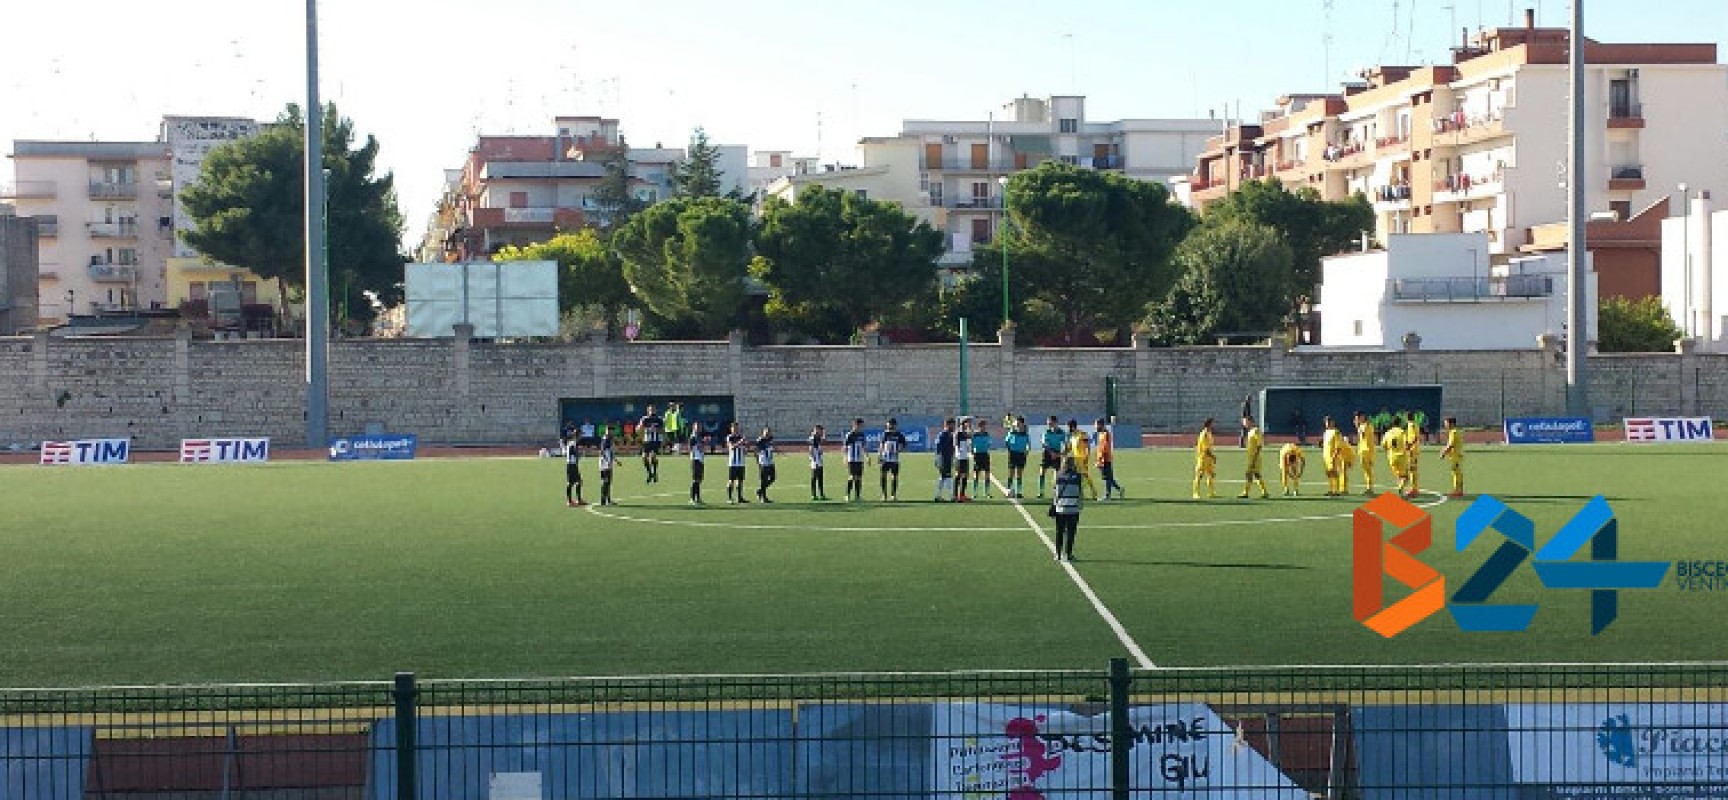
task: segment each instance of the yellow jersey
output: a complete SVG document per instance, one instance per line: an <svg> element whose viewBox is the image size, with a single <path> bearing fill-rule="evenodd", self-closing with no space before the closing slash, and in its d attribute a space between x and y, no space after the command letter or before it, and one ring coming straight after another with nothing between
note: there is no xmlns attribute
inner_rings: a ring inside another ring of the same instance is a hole
<svg viewBox="0 0 1728 800"><path fill-rule="evenodd" d="M1083 432L1077 432L1070 437L1069 444L1070 454L1074 461L1076 470L1085 470L1090 463L1090 445L1087 435Z"/></svg>
<svg viewBox="0 0 1728 800"><path fill-rule="evenodd" d="M1247 459L1250 465L1257 467L1260 460L1263 448L1263 437L1258 427L1249 428L1246 439L1246 445Z"/></svg>
<svg viewBox="0 0 1728 800"><path fill-rule="evenodd" d="M1195 448L1196 458L1202 461L1215 458L1213 451L1213 432L1207 429L1202 429L1198 436Z"/></svg>
<svg viewBox="0 0 1728 800"><path fill-rule="evenodd" d="M1301 447L1294 443L1286 443L1281 447L1279 456L1281 464L1285 472L1300 475L1305 464L1305 454Z"/></svg>
<svg viewBox="0 0 1728 800"><path fill-rule="evenodd" d="M1405 443L1409 450L1412 457L1418 456L1422 445L1421 436L1421 424L1415 420L1411 420L1406 426L1405 437Z"/></svg>
<svg viewBox="0 0 1728 800"><path fill-rule="evenodd" d="M1381 441L1381 446L1388 452L1389 457L1401 459L1407 454L1406 447L1406 433L1404 428L1393 425L1384 435Z"/></svg>
<svg viewBox="0 0 1728 800"><path fill-rule="evenodd" d="M1372 421L1365 421L1358 426L1359 442L1359 449L1370 457L1376 448L1378 440L1376 429Z"/></svg>
<svg viewBox="0 0 1728 800"><path fill-rule="evenodd" d="M1339 452L1347 443L1344 439L1341 432L1335 428L1328 428L1323 431L1322 448L1323 458L1328 465L1335 465L1339 459Z"/></svg>
<svg viewBox="0 0 1728 800"><path fill-rule="evenodd" d="M1448 431L1446 445L1441 457L1455 463L1463 461L1463 444L1461 432L1455 428Z"/></svg>

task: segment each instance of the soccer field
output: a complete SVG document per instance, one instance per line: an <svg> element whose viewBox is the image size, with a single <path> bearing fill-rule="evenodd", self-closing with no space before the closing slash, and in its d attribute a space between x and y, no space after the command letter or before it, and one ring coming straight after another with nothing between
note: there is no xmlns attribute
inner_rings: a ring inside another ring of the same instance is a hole
<svg viewBox="0 0 1728 800"><path fill-rule="evenodd" d="M723 474L710 469L703 509L686 506L688 465L668 458L661 483L649 485L634 458L620 464L616 508L565 508L561 461L526 458L336 464L287 462L241 467L146 465L105 468L0 467L6 512L0 547L0 686L381 678L401 669L432 677L1046 668L1102 668L1108 659L1140 651L1154 665L1703 660L1722 656L1712 631L1728 603L1728 593L1682 592L1670 577L1660 589L1621 592L1619 621L1592 637L1589 592L1544 590L1526 563L1493 600L1541 604L1526 633L1465 633L1443 612L1389 641L1364 628L1351 615L1351 513L1363 497L1327 499L1312 468L1302 498L1238 501L1240 453L1220 450L1220 500L1189 502L1186 451L1124 451L1118 468L1130 499L1086 505L1072 569L1051 560L1048 519L1038 501L933 505L929 456L911 456L898 503L809 503L804 466L788 453L773 505L725 506ZM1607 496L1620 521L1620 560L1728 560L1728 500L1712 467L1728 452L1718 445L1647 447L1605 444L1559 448L1478 447L1469 452L1470 491L1492 493L1534 520L1540 543L1595 493ZM1455 554L1452 524L1470 502L1425 495L1435 522L1434 546L1421 556L1457 587L1501 542L1492 535ZM1425 458L1425 490L1446 489L1444 466L1433 449ZM829 466L828 495L841 496L844 470ZM589 461L589 499L598 494Z"/></svg>

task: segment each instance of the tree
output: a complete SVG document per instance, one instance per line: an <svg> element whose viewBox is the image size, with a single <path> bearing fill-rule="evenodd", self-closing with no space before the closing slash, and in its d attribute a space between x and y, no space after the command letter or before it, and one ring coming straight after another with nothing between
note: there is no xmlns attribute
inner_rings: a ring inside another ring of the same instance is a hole
<svg viewBox="0 0 1728 800"><path fill-rule="evenodd" d="M621 315L631 298L629 286L624 278L622 265L593 229L583 229L575 232L560 233L550 240L521 247L508 246L494 256L494 261L555 261L558 265L560 312L566 314L574 310L591 311L591 316L605 321L608 329L617 330Z"/></svg>
<svg viewBox="0 0 1728 800"><path fill-rule="evenodd" d="M1620 297L1607 298L1599 304L1598 327L1598 349L1602 352L1672 352L1676 341L1684 335L1659 297L1652 296L1635 301Z"/></svg>
<svg viewBox="0 0 1728 800"><path fill-rule="evenodd" d="M602 229L611 232L622 226L635 214L647 205L636 197L631 190L631 179L627 147L621 136L618 148L607 150L603 156L604 175L592 194L598 210L597 216Z"/></svg>
<svg viewBox="0 0 1728 800"><path fill-rule="evenodd" d="M719 148L711 144L704 129L698 126L694 131L684 160L672 166L670 175L674 190L674 195L680 197L720 197L724 172L719 167Z"/></svg>
<svg viewBox="0 0 1728 800"><path fill-rule="evenodd" d="M196 227L180 233L186 242L213 259L245 268L284 287L304 285L304 121L298 107L290 103L275 124L255 136L226 143L212 150L205 160L199 181L180 196ZM356 149L353 123L329 104L323 116L323 162L330 175L327 184L327 231L332 305L340 313L345 310L351 318L370 320L372 305L354 301L366 292L375 293L387 306L400 302L404 260L398 249L403 225L390 174L374 176L379 144L371 135Z"/></svg>
<svg viewBox="0 0 1728 800"><path fill-rule="evenodd" d="M764 211L756 241L758 257L751 274L768 286L770 296L767 311L770 320L782 327L830 342L844 342L861 327L915 297L927 297L935 278L935 265L944 245L942 234L904 212L895 204L858 197L855 193L814 186L800 192L794 204L771 198Z"/></svg>
<svg viewBox="0 0 1728 800"><path fill-rule="evenodd" d="M1294 288L1293 252L1276 229L1237 219L1209 220L1183 241L1174 259L1183 272L1166 299L1147 308L1146 326L1156 341L1166 344L1193 344L1202 342L1219 333L1264 332L1281 328L1289 310Z"/></svg>
<svg viewBox="0 0 1728 800"><path fill-rule="evenodd" d="M624 275L634 296L653 314L658 327L666 336L707 337L722 335L737 322L744 301L752 231L749 207L734 199L710 198L678 198L644 209L616 232L612 244L623 260Z"/></svg>
<svg viewBox="0 0 1728 800"><path fill-rule="evenodd" d="M1365 196L1358 194L1345 201L1323 201L1314 189L1305 187L1291 193L1275 178L1244 183L1223 200L1206 209L1207 219L1217 217L1220 221L1235 219L1269 226L1281 233L1293 254L1294 279L1298 294L1309 294L1319 281L1321 259L1356 248L1362 234L1375 229L1374 211Z"/></svg>
<svg viewBox="0 0 1728 800"><path fill-rule="evenodd" d="M1171 202L1169 192L1160 184L1077 167L1048 160L1035 169L1013 175L1007 187L1008 208L1015 230L1009 237L1010 275L1027 290L1014 294L1027 310L1046 305L1053 312L1065 342L1075 343L1085 331L1114 331L1122 335L1148 302L1165 294L1176 277L1169 259L1195 221L1189 211ZM976 255L976 263L1000 262L1000 242Z"/></svg>

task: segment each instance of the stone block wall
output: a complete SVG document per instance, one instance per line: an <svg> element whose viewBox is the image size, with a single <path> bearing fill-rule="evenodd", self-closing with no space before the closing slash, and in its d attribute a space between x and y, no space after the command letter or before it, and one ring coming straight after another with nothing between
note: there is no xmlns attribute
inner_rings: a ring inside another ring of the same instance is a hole
<svg viewBox="0 0 1728 800"><path fill-rule="evenodd" d="M958 410L959 350L955 345L796 347L749 347L737 338L721 342L502 344L453 340L340 340L331 345L331 432L354 433L375 425L390 431L416 433L429 443L527 444L544 442L554 431L560 397L731 395L746 426L771 425L783 435L801 433L818 421L836 430L851 418L953 414ZM1002 343L969 345L969 411L982 415L1103 414L1106 377L1119 380L1119 416L1150 430L1191 430L1206 416L1233 421L1244 396L1270 386L1440 382L1448 411L1469 426L1493 426L1505 416L1560 414L1565 406L1565 372L1553 352L1330 352L1263 347L1060 349L1016 348L1010 335ZM130 436L143 448L172 448L183 437L257 434L296 444L304 435L303 343L296 341L195 341L188 337L65 340L41 336L0 338L0 447L63 438ZM1600 422L1630 415L1728 415L1728 355L1686 353L1591 357L1591 403Z"/></svg>

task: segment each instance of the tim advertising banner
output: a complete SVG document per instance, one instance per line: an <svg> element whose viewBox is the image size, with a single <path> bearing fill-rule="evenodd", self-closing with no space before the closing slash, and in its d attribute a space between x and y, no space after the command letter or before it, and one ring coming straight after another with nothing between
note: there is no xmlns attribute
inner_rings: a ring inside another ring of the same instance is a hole
<svg viewBox="0 0 1728 800"><path fill-rule="evenodd" d="M937 704L933 710L932 796L951 799L1090 796L1109 793L1111 742L1107 715L1085 716L1061 709L980 704ZM1163 798L1299 799L1308 797L1204 704L1165 704L1132 708L1129 715L1135 736L1131 751L1132 783L1138 793L1153 792Z"/></svg>
<svg viewBox="0 0 1728 800"><path fill-rule="evenodd" d="M1710 441L1714 439L1711 419L1704 417L1649 417L1645 418L1624 418L1625 439L1629 442L1656 443L1673 442Z"/></svg>
<svg viewBox="0 0 1728 800"><path fill-rule="evenodd" d="M54 442L42 442L40 448L40 465L89 465L124 464L129 462L130 438L104 438Z"/></svg>
<svg viewBox="0 0 1728 800"><path fill-rule="evenodd" d="M1528 418L1507 418L1502 425L1506 444L1532 444L1587 443L1595 441L1590 419L1583 417L1532 417Z"/></svg>
<svg viewBox="0 0 1728 800"><path fill-rule="evenodd" d="M1544 787L1543 797L1617 797L1728 798L1728 705L1700 703L1645 704L1513 704L1506 707L1513 778L1517 785Z"/></svg>
<svg viewBox="0 0 1728 800"><path fill-rule="evenodd" d="M368 435L332 438L329 449L329 459L334 461L389 460L411 460L416 456L417 440L416 435Z"/></svg>
<svg viewBox="0 0 1728 800"><path fill-rule="evenodd" d="M227 438L183 439L180 448L180 463L204 464L209 463L266 463L269 459L269 438L265 437Z"/></svg>

